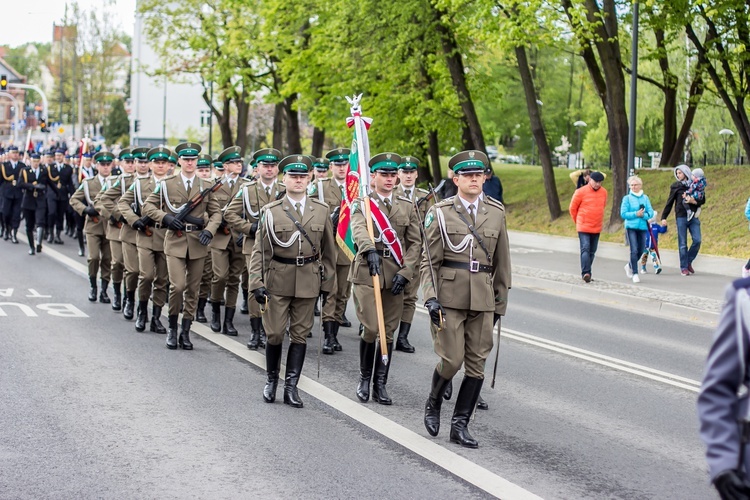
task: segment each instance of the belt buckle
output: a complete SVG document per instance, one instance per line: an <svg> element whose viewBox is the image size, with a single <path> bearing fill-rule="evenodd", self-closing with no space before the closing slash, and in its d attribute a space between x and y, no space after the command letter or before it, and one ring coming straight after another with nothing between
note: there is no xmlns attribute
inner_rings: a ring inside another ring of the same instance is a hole
<svg viewBox="0 0 750 500"><path fill-rule="evenodd" d="M384 248L383 253L383 257L387 257L385 258L391 257L391 252L390 248Z"/></svg>
<svg viewBox="0 0 750 500"><path fill-rule="evenodd" d="M479 263L477 260L473 260L469 262L469 270L470 272L475 273L479 272Z"/></svg>
<svg viewBox="0 0 750 500"><path fill-rule="evenodd" d="M305 266L304 265L305 261L304 263L305 257L303 256L297 256L296 259L296 266L299 267Z"/></svg>

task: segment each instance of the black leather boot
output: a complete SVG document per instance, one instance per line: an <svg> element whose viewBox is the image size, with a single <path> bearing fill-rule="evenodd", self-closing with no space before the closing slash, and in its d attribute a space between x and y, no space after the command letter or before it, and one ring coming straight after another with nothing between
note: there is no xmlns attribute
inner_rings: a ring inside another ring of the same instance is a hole
<svg viewBox="0 0 750 500"><path fill-rule="evenodd" d="M225 307L225 315L224 319L222 332L229 336L237 336L238 332L233 323L233 318L235 314L236 309L234 308Z"/></svg>
<svg viewBox="0 0 750 500"><path fill-rule="evenodd" d="M401 351L408 353L414 353L415 349L408 341L408 336L410 331L411 325L410 323L401 322L400 324L399 331L396 343L396 350Z"/></svg>
<svg viewBox="0 0 750 500"><path fill-rule="evenodd" d="M424 420L425 427L429 434L434 437L438 435L440 426L440 412L445 391L452 380L441 377L437 369L433 373L431 388L425 407Z"/></svg>
<svg viewBox="0 0 750 500"><path fill-rule="evenodd" d="M333 345L333 330L336 323L332 321L325 321L322 326L325 338L324 342L322 346L322 354L333 354L334 350Z"/></svg>
<svg viewBox="0 0 750 500"><path fill-rule="evenodd" d="M207 298L199 298L196 311L195 320L200 323L207 323L207 318L205 315L205 307L207 302Z"/></svg>
<svg viewBox="0 0 750 500"><path fill-rule="evenodd" d="M259 318L260 334L259 347L261 348L265 348L266 346L267 340L267 336L261 318Z"/></svg>
<svg viewBox="0 0 750 500"><path fill-rule="evenodd" d="M90 290L88 298L88 300L92 302L96 302L97 298L97 284L96 279L95 277L91 277L89 278L90 284Z"/></svg>
<svg viewBox="0 0 750 500"><path fill-rule="evenodd" d="M57 229L53 241L54 244L64 244L64 242L61 238L61 230L59 229Z"/></svg>
<svg viewBox="0 0 750 500"><path fill-rule="evenodd" d="M341 345L338 341L337 336L340 326L339 322L334 322L333 331L333 347L334 351L339 352L341 352L343 349Z"/></svg>
<svg viewBox="0 0 750 500"><path fill-rule="evenodd" d="M296 408L302 408L303 404L298 394L297 386L301 373L305 358L307 344L290 343L288 350L285 379L284 392L284 403Z"/></svg>
<svg viewBox="0 0 750 500"><path fill-rule="evenodd" d="M77 230L76 237L76 238L78 242L78 255L81 257L85 256L84 236L82 230Z"/></svg>
<svg viewBox="0 0 750 500"><path fill-rule="evenodd" d="M26 235L27 233L27 237L28 243L30 248L28 252L29 255L34 255L36 254L34 241L34 235L33 231L31 231L27 230Z"/></svg>
<svg viewBox="0 0 750 500"><path fill-rule="evenodd" d="M101 287L99 295L99 302L102 303L110 303L111 301L107 294L107 288L109 284L109 282L102 279L100 283Z"/></svg>
<svg viewBox="0 0 750 500"><path fill-rule="evenodd" d="M123 317L127 320L132 320L134 316L135 298L135 291L126 290L125 297L125 301L123 311Z"/></svg>
<svg viewBox="0 0 750 500"><path fill-rule="evenodd" d="M14 244L18 244L18 241L19 243L17 236L18 230L17 228L12 230L11 238L11 242Z"/></svg>
<svg viewBox="0 0 750 500"><path fill-rule="evenodd" d="M40 227L36 227L36 249L37 253L41 253L42 251L42 246L44 239L44 228Z"/></svg>
<svg viewBox="0 0 750 500"><path fill-rule="evenodd" d="M178 343L181 348L185 350L193 350L193 345L190 340L190 328L193 320L183 318L182 322L178 342Z"/></svg>
<svg viewBox="0 0 750 500"><path fill-rule="evenodd" d="M267 381L263 393L264 402L273 403L276 397L276 392L278 384L281 358L283 345L281 344L276 345L268 344L266 348Z"/></svg>
<svg viewBox="0 0 750 500"><path fill-rule="evenodd" d="M210 327L212 331L217 333L221 332L222 328L221 321L221 303L218 301L210 301L212 309L210 323Z"/></svg>
<svg viewBox="0 0 750 500"><path fill-rule="evenodd" d="M340 320L339 322L340 326L346 327L347 328L351 327L351 322L346 318L345 314L342 314L341 322Z"/></svg>
<svg viewBox="0 0 750 500"><path fill-rule="evenodd" d="M244 315L245 315L249 314L248 303L248 293L249 293L247 289L241 289L242 297L243 299L240 308L240 313Z"/></svg>
<svg viewBox="0 0 750 500"><path fill-rule="evenodd" d="M468 424L477 402L484 379L480 379L464 376L461 386L459 390L453 415L451 422L450 441L461 445L468 448L478 448L478 442L471 435L468 430Z"/></svg>
<svg viewBox="0 0 750 500"><path fill-rule="evenodd" d="M372 375L376 344L375 342L369 343L366 342L362 339L360 339L359 347L360 367L359 381L356 392L357 397L363 402L367 402L370 397L370 384Z"/></svg>
<svg viewBox="0 0 750 500"><path fill-rule="evenodd" d="M377 342L375 355L373 388L372 389L372 397L374 401L384 405L391 405L392 401L387 392L386 387L389 370L393 360L392 355L392 344L388 344L388 363L387 365L383 363L379 342Z"/></svg>
<svg viewBox="0 0 750 500"><path fill-rule="evenodd" d="M450 400L452 396L453 390L453 388L452 379L451 379L448 384L443 396L445 400Z"/></svg>
<svg viewBox="0 0 750 500"><path fill-rule="evenodd" d="M488 404L483 399L480 394L478 398L477 403L477 409L480 410L488 410L489 408Z"/></svg>
<svg viewBox="0 0 750 500"><path fill-rule="evenodd" d="M154 333L161 334L167 333L167 329L163 325L160 320L161 315L162 311L162 307L154 305L152 308L152 318L150 324L150 331Z"/></svg>
<svg viewBox="0 0 750 500"><path fill-rule="evenodd" d="M178 345L178 325L177 327L178 315L171 315L168 317L169 327L168 334L166 338L166 347L171 350L177 349Z"/></svg>
<svg viewBox="0 0 750 500"><path fill-rule="evenodd" d="M259 346L260 342L260 338L261 318L250 318L250 323L251 331L250 338L247 344L248 349L253 350L257 350ZM268 356L268 352L266 355Z"/></svg>
<svg viewBox="0 0 750 500"><path fill-rule="evenodd" d="M146 325L147 320L148 322L148 314L147 309L148 305L148 301L140 300L138 306L137 311L137 315L135 325L135 329L137 332L141 332L145 331Z"/></svg>
<svg viewBox="0 0 750 500"><path fill-rule="evenodd" d="M314 315L315 317L319 317L320 316L320 312L319 305L318 301L316 299L314 306Z"/></svg>
<svg viewBox="0 0 750 500"><path fill-rule="evenodd" d="M112 309L115 311L121 311L122 309L121 283L117 283L113 282L112 284L114 293L112 304Z"/></svg>

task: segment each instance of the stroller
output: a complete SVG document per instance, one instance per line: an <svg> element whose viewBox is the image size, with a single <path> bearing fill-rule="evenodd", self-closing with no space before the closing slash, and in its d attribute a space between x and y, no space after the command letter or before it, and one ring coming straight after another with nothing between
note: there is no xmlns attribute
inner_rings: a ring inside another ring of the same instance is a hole
<svg viewBox="0 0 750 500"><path fill-rule="evenodd" d="M644 268L649 257L650 257L656 274L660 274L662 270L661 262L660 257L658 246L658 241L654 234L654 232L650 223L648 229L650 239L648 247L643 257L642 264Z"/></svg>

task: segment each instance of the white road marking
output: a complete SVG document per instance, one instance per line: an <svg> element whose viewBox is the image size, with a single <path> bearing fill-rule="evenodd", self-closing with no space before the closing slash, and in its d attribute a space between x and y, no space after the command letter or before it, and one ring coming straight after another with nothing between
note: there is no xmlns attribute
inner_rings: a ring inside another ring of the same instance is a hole
<svg viewBox="0 0 750 500"><path fill-rule="evenodd" d="M436 442L412 431L382 416L358 402L352 400L303 375L300 379L298 388L313 397L348 416L425 459L494 496L505 499L533 500L542 498L447 449ZM250 351L243 344L220 333L215 333L201 323L193 323L191 329L203 338L265 370L265 357L256 351ZM45 254L69 267L86 275L87 271L86 266L55 251L50 251ZM444 440L447 429L443 430Z"/></svg>

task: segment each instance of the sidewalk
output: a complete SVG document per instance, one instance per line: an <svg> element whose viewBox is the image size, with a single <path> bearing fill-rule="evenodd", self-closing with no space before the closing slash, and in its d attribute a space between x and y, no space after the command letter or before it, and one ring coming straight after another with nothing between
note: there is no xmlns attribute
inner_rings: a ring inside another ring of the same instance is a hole
<svg viewBox="0 0 750 500"><path fill-rule="evenodd" d="M580 276L579 244L576 238L510 231L509 235L511 248L513 269L513 285L550 293L564 294L579 300L588 300L620 308L632 309L654 315L715 326L721 309L725 287L740 275L744 260L703 255L699 254L694 264L696 274L687 277L680 275L678 252L668 250L660 251L663 268L661 274L655 275L649 262L648 274L641 276L641 283L635 284L625 274L624 267L629 258L629 248L624 244L600 242L593 268L593 282L585 284Z"/></svg>

